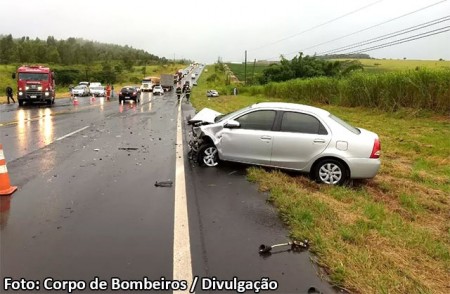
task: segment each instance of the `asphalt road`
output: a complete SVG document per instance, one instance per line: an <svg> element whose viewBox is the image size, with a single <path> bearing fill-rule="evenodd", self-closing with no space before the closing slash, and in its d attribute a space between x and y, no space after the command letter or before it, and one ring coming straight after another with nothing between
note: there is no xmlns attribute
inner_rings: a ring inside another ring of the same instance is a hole
<svg viewBox="0 0 450 294"><path fill-rule="evenodd" d="M88 98L80 98L79 106L74 106L69 99L58 99L55 107L36 106L17 109L17 105L0 105L0 140L3 145L11 182L20 188L10 197L0 197L0 264L1 288L5 289L5 278L37 280L43 291L43 281L50 277L56 280L79 280L90 281L97 277L109 282L115 277L125 280L172 280L173 274L174 246L174 187L155 187L155 181L174 181L176 174L177 115L179 108L173 91L162 96L142 95L141 103L119 105L118 100L106 101L100 97L93 102ZM258 254L258 245L284 242L288 240L288 232L280 222L273 207L266 203L267 195L258 192L256 186L246 181L244 165L228 164L215 168L201 168L186 158L189 129L185 123L188 116L195 112L189 104L182 102L182 111L187 209L189 222L190 248L193 276L215 278L219 280L260 280L264 278L277 282L277 293L306 293L312 285L324 293L334 292L332 288L319 278L307 252L295 253L291 251L279 250L264 258ZM211 290L202 290L199 283L195 292L216 292ZM109 287L104 293L112 292ZM88 287L84 292L92 292Z"/></svg>

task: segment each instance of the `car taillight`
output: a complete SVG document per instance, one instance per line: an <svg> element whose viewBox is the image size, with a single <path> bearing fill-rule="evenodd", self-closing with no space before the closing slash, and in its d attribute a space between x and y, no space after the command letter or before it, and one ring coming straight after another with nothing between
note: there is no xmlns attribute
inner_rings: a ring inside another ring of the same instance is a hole
<svg viewBox="0 0 450 294"><path fill-rule="evenodd" d="M133 95L136 95L137 93L138 92L133 92Z"/></svg>
<svg viewBox="0 0 450 294"><path fill-rule="evenodd" d="M375 139L371 155L370 154L370 158L379 158L381 154L381 145L379 139L377 139L379 138Z"/></svg>

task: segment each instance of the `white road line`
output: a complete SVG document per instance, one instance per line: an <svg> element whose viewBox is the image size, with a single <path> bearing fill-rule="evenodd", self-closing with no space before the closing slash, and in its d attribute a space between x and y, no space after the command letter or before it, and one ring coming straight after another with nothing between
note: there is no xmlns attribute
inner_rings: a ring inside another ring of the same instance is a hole
<svg viewBox="0 0 450 294"><path fill-rule="evenodd" d="M56 139L55 141L58 141L64 139L68 137L84 130L90 127L88 126L86 126L82 128L72 132Z"/></svg>
<svg viewBox="0 0 450 294"><path fill-rule="evenodd" d="M173 259L173 280L186 280L189 285L192 281L192 266L190 246L189 224L187 206L185 178L184 165L183 146L181 110L181 102L178 107L177 128L176 167L175 190L174 228ZM189 287L186 291L180 293L189 293Z"/></svg>

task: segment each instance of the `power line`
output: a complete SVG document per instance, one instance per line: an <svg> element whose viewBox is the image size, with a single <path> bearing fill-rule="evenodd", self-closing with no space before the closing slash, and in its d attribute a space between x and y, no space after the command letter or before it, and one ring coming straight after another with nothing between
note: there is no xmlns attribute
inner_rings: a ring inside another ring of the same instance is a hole
<svg viewBox="0 0 450 294"><path fill-rule="evenodd" d="M262 46L249 50L250 51L255 51L281 42L287 40L318 28L335 21L360 11L376 4L383 1L384 0L378 0L367 5L350 12L320 24L298 33L289 36L271 43Z"/></svg>
<svg viewBox="0 0 450 294"><path fill-rule="evenodd" d="M443 0L421 8L394 18L388 20L374 25L357 31L337 38L318 44L309 47L301 50L302 52L322 45L328 44L335 41L340 40L349 36L351 36L368 30L382 25L399 19L410 15L421 11L446 2L448 0ZM296 52L289 53L286 55L297 53L297 50Z"/></svg>
<svg viewBox="0 0 450 294"><path fill-rule="evenodd" d="M299 52L303 52L309 49L317 47L323 45L354 35L371 29L402 18L419 12L443 3L448 1L447 0L444 0L437 2L418 9L399 16L388 20L368 27L354 32L334 39L318 44L309 47L304 49L294 51L289 53L281 54L276 57L267 58L267 60L272 60L270 59L278 58L280 55L287 56L294 54L296 54Z"/></svg>
<svg viewBox="0 0 450 294"><path fill-rule="evenodd" d="M360 50L352 52L345 54L356 54L375 50L400 44L416 40L424 38L443 33L450 31L450 26L446 26L441 28L426 32L412 36L397 40L382 44L367 48L364 48Z"/></svg>
<svg viewBox="0 0 450 294"><path fill-rule="evenodd" d="M387 34L363 41L355 43L345 46L322 52L318 53L317 55L333 54L337 52L344 51L355 48L378 42L398 36L406 34L415 31L431 26L450 20L450 16L444 17L427 22L411 27L401 30Z"/></svg>

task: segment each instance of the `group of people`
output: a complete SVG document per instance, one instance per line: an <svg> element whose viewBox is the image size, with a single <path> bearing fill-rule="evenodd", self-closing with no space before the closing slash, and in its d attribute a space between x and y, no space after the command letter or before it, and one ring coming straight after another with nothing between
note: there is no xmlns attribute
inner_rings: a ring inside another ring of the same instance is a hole
<svg viewBox="0 0 450 294"><path fill-rule="evenodd" d="M186 99L188 103L190 100L191 89L189 85L187 83L185 84L184 84L182 88L178 85L176 89L176 93L178 101L178 103L181 99L181 96L184 92Z"/></svg>

